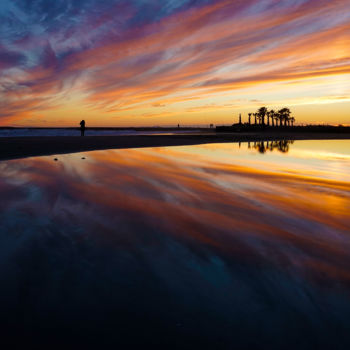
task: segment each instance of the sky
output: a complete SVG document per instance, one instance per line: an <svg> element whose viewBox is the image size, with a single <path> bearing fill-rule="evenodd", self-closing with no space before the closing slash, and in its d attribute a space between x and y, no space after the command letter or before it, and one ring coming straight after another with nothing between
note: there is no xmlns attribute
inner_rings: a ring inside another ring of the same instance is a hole
<svg viewBox="0 0 350 350"><path fill-rule="evenodd" d="M350 124L350 0L119 0L0 0L0 126L76 126L84 118L89 126L132 126L228 124L238 121L239 112L247 121L247 114L263 106L273 109L290 108L298 123L313 123Z"/></svg>

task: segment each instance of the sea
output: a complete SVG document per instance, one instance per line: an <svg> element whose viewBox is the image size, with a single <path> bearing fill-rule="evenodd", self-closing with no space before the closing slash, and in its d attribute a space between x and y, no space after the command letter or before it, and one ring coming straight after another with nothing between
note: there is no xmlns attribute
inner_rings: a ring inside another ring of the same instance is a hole
<svg viewBox="0 0 350 350"><path fill-rule="evenodd" d="M200 131L200 128L181 129L169 128L142 128L138 129L116 128L86 128L85 136L120 136L143 135L168 135L190 133L195 133ZM80 128L0 128L0 137L33 137L56 136L80 136Z"/></svg>

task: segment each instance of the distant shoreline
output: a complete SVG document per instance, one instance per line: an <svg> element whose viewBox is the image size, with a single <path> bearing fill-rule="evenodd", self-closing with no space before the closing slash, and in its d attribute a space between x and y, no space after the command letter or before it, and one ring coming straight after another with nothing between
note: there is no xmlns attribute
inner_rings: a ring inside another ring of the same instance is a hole
<svg viewBox="0 0 350 350"><path fill-rule="evenodd" d="M198 130L210 130L209 127L200 126L196 127L197 126L179 127L156 127L158 126L150 127L90 127L89 125L88 129L93 130L111 130L126 131L130 130L139 131L175 131ZM51 130L55 129L62 130L80 130L80 126L72 127L22 127L4 126L0 126L0 130Z"/></svg>
<svg viewBox="0 0 350 350"><path fill-rule="evenodd" d="M127 136L116 136L66 137L62 136L56 137L6 137L0 138L0 160L6 160L38 156L47 156L61 154L83 152L98 150L140 148L155 147L184 146L215 143L224 143L264 141L268 141L285 139L292 140L320 140L343 139L350 139L350 133L291 133L287 132L283 133L274 133L270 132L262 133L214 133L193 134L189 135L149 135Z"/></svg>

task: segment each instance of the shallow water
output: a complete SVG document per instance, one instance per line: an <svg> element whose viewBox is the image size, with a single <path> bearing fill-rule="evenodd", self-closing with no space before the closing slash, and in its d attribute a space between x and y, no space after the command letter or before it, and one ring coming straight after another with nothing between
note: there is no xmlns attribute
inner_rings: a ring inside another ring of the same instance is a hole
<svg viewBox="0 0 350 350"><path fill-rule="evenodd" d="M80 128L13 128L0 128L0 137L41 137L66 136L80 136ZM168 131L160 129L161 130L150 130L152 131L145 130L139 131L141 130L125 129L121 130L119 129L115 129L87 128L85 132L85 136L127 136L136 135L163 135L186 134L197 133L200 131L195 129L189 130L174 130Z"/></svg>
<svg viewBox="0 0 350 350"><path fill-rule="evenodd" d="M156 347L194 348L198 347L211 348L349 348L350 336L350 141L297 141L293 142L223 144L145 149L99 151L53 157L42 157L0 162L0 289L1 323L5 335L20 331L23 339L42 344L56 342L82 345L125 344L147 344Z"/></svg>

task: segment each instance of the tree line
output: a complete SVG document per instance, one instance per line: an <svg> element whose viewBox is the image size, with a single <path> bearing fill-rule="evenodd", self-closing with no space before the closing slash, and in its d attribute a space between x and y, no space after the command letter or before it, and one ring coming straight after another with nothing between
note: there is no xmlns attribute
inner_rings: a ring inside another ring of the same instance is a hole
<svg viewBox="0 0 350 350"><path fill-rule="evenodd" d="M295 118L291 116L291 112L289 108L283 108L277 111L269 110L265 107L260 107L256 113L248 113L248 118L249 116L248 122L250 126L252 123L252 117L254 117L254 125L271 126L294 126Z"/></svg>

